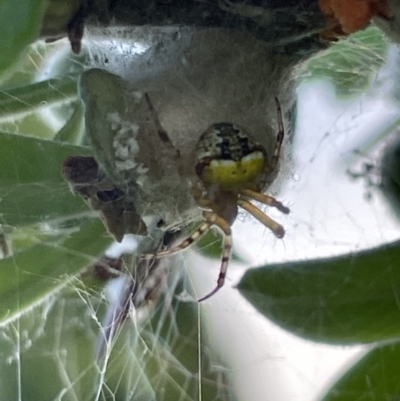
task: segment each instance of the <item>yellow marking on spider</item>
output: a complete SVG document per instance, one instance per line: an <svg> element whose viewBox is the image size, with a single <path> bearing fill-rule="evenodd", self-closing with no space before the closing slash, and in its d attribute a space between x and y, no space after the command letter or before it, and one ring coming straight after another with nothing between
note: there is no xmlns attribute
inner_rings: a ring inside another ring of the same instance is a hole
<svg viewBox="0 0 400 401"><path fill-rule="evenodd" d="M253 182L257 177L263 171L265 163L265 157L261 151L256 151L247 155L238 161L230 160L215 159L210 162L210 164L205 167L201 176L203 182L211 184L218 184L223 189L232 189L241 188L245 184Z"/></svg>

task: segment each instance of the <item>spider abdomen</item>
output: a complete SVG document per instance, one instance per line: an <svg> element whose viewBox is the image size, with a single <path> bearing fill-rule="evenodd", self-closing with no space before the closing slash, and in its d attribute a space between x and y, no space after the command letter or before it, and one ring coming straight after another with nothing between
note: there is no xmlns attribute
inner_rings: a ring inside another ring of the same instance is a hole
<svg viewBox="0 0 400 401"><path fill-rule="evenodd" d="M211 125L201 136L197 145L196 152L196 172L200 179L206 184L216 184L222 189L239 189L251 184L263 173L267 161L266 150L258 143L241 127L237 125L229 123L217 123Z"/></svg>

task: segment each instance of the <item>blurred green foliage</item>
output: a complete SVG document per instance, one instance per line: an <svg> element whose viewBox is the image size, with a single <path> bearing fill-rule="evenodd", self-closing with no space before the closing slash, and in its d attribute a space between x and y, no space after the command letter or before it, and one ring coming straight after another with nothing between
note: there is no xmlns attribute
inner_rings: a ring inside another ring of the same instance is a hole
<svg viewBox="0 0 400 401"><path fill-rule="evenodd" d="M332 258L311 260L266 266L247 271L238 286L242 294L264 315L286 329L304 338L322 342L348 345L400 339L400 311L398 302L400 292L400 269L400 241L373 249Z"/></svg>
<svg viewBox="0 0 400 401"><path fill-rule="evenodd" d="M4 76L8 69L15 63L22 52L26 50L27 46L34 41L38 37L48 2L47 0L26 0L16 2L12 0L2 0L0 3L0 36L2 39L0 42L0 76Z"/></svg>
<svg viewBox="0 0 400 401"><path fill-rule="evenodd" d="M370 28L360 31L330 46L328 50L322 52L308 60L303 66L299 76L302 81L311 81L319 79L327 79L332 82L338 97L342 97L357 96L368 88L374 75L384 63L386 54L388 47L388 41L380 30L374 26Z"/></svg>

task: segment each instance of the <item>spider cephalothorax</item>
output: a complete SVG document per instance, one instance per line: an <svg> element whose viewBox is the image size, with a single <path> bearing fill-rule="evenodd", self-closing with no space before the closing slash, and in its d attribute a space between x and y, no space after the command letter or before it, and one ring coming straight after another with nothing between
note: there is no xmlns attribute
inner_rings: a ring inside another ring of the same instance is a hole
<svg viewBox="0 0 400 401"><path fill-rule="evenodd" d="M269 161L267 153L261 144L257 143L245 129L235 124L224 122L212 124L200 137L196 147L196 162L194 168L199 180L198 184L193 190L193 194L198 204L203 210L203 217L205 221L198 229L178 245L152 255L145 255L145 257L162 257L184 249L193 243L212 226L218 226L224 233L224 241L221 266L216 288L198 301L202 301L214 295L224 284L227 269L232 246L231 227L236 218L240 206L267 227L279 238L284 237L284 230L282 226L273 220L250 202L251 199L276 208L285 214L289 213L289 209L274 198L262 193L268 177L275 169L279 160L280 151L284 136L284 130L279 102L276 98L279 128L274 153ZM152 108L150 101L148 106Z"/></svg>

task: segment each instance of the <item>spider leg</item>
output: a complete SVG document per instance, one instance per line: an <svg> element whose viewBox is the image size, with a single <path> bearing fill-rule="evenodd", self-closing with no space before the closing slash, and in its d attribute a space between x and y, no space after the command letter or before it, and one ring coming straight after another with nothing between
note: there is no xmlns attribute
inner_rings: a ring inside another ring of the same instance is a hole
<svg viewBox="0 0 400 401"><path fill-rule="evenodd" d="M213 212L206 212L202 213L206 219L211 225L215 225L223 231L224 235L224 240L220 271L217 281L217 286L208 294L198 300L199 303L209 298L215 294L219 289L223 287L225 280L227 270L232 247L232 239L231 228L228 222L224 219Z"/></svg>
<svg viewBox="0 0 400 401"><path fill-rule="evenodd" d="M283 227L278 223L272 219L251 203L249 201L239 198L238 201L238 205L244 209L253 216L274 233L276 237L281 238L284 236L285 232Z"/></svg>
<svg viewBox="0 0 400 401"><path fill-rule="evenodd" d="M280 152L282 144L284 137L284 128L280 103L277 97L275 97L276 104L277 108L278 130L277 138L274 153L272 157L270 167L271 171L275 169L276 165L278 164Z"/></svg>
<svg viewBox="0 0 400 401"><path fill-rule="evenodd" d="M240 189L240 194L272 207L274 207L283 213L288 214L290 211L290 209L277 200L275 198L265 194L261 193L248 189L242 189L241 191Z"/></svg>
<svg viewBox="0 0 400 401"><path fill-rule="evenodd" d="M194 232L179 244L169 249L152 254L145 254L141 255L141 259L145 259L160 258L177 252L183 250L192 244L212 226L215 225L223 231L224 235L224 240L222 257L220 271L217 282L217 285L213 291L198 300L198 303L209 298L217 292L224 284L225 279L232 247L232 237L230 225L226 220L218 216L215 212L205 211L202 214L206 221Z"/></svg>
<svg viewBox="0 0 400 401"><path fill-rule="evenodd" d="M185 249L195 242L199 237L209 230L209 229L214 223L207 221L202 224L189 236L177 245L168 249L152 254L142 254L140 259L145 259L160 258L165 256L170 255Z"/></svg>

